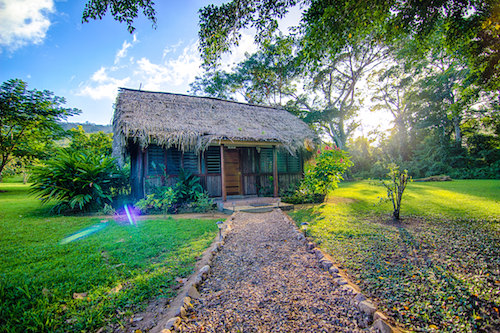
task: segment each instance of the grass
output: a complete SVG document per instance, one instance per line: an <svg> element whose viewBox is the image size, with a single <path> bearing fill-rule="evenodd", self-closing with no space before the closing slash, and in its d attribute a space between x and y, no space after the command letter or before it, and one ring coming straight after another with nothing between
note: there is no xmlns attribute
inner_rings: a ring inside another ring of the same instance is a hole
<svg viewBox="0 0 500 333"><path fill-rule="evenodd" d="M299 223L306 221L311 224L309 233L316 243L329 252L337 262L362 289L368 295L377 301L379 307L397 321L404 328L419 331L493 331L499 327L500 287L500 180L460 180L451 182L429 183L410 183L403 197L402 210L403 221L398 224L391 220L391 203L380 203L380 197L386 196L383 187L367 181L341 184L340 188L330 194L325 204L302 209L291 213L292 217Z"/></svg>
<svg viewBox="0 0 500 333"><path fill-rule="evenodd" d="M195 261L214 239L217 229L214 220L180 220L168 218L143 221L138 221L137 226L85 216L53 216L48 213L49 207L41 207L37 200L27 196L28 186L14 183L0 184L0 258L0 325L5 332L45 331L56 332L76 332L94 330L107 325L120 325L134 312L143 310L148 300L159 297L172 298L176 293L176 277L187 277L193 270ZM98 231L83 238L65 244L61 242L64 238L96 225Z"/></svg>

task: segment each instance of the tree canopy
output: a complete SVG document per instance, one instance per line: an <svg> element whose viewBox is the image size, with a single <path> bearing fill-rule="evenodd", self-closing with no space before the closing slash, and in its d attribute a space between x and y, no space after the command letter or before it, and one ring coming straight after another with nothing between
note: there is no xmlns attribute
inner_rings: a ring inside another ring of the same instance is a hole
<svg viewBox="0 0 500 333"><path fill-rule="evenodd" d="M421 42L420 48L430 47L426 40L437 29L442 29L446 40L446 49L448 53L466 60L477 83L489 89L496 89L500 86L498 70L500 57L500 5L495 0L412 0L403 2L394 0L342 1L329 0L295 1L235 0L218 6L210 5L200 9L200 50L206 66L214 66L222 53L227 52L239 42L241 29L253 27L257 30L256 41L261 43L267 40L277 29L277 19L282 18L292 6L301 5L304 9L299 31L304 37L304 53L310 61L314 61L328 53L341 51L346 45L354 45L365 39L368 35L391 46L403 38L410 38Z"/></svg>
<svg viewBox="0 0 500 333"><path fill-rule="evenodd" d="M35 156L43 150L43 146L55 138L61 136L62 130L58 122L70 116L78 114L80 111L74 108L65 108L61 106L66 102L64 98L56 96L51 91L28 90L27 83L19 79L12 79L3 83L0 87L0 176L5 166L12 157L26 157Z"/></svg>
<svg viewBox="0 0 500 333"><path fill-rule="evenodd" d="M138 15L140 9L142 9L144 16L152 22L153 28L155 28L157 23L156 12L154 8L155 3L151 0L90 0L85 5L82 17L82 22L88 22L92 19L94 20L98 19L101 20L109 10L114 19L121 23L125 22L130 33L134 33L135 29L133 24Z"/></svg>

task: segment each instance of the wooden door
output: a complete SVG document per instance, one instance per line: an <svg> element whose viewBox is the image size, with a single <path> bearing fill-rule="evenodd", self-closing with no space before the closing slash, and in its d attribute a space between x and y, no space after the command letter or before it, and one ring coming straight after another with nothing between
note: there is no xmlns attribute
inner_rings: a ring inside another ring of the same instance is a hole
<svg viewBox="0 0 500 333"><path fill-rule="evenodd" d="M241 177L240 158L238 149L224 149L224 165L225 181L226 195L241 195Z"/></svg>

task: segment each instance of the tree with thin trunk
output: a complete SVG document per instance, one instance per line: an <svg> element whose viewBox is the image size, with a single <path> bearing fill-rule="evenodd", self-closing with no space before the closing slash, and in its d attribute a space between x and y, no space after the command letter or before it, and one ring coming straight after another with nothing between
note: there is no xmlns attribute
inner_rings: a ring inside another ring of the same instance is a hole
<svg viewBox="0 0 500 333"><path fill-rule="evenodd" d="M393 164L389 165L388 181L381 181L384 186L386 187L388 200L391 201L393 208L393 218L396 222L400 220L400 215L402 198L408 182L411 182L411 177L408 176L408 171L404 170L402 173L399 169L399 166Z"/></svg>

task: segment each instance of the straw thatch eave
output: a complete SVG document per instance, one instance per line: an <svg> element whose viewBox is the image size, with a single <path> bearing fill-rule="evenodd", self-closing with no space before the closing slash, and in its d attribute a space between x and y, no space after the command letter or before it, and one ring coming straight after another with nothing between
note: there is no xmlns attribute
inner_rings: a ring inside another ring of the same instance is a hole
<svg viewBox="0 0 500 333"><path fill-rule="evenodd" d="M318 136L303 122L285 110L277 108L253 105L207 97L200 97L158 92L151 92L121 88L116 101L113 121L114 139L114 155L121 158L126 152L127 142L132 141L138 143L143 149L153 142L166 148L174 146L183 150L200 151L205 150L209 144L223 140L253 142L266 142L276 144L294 154L299 150L303 149L305 141L316 141Z"/></svg>

